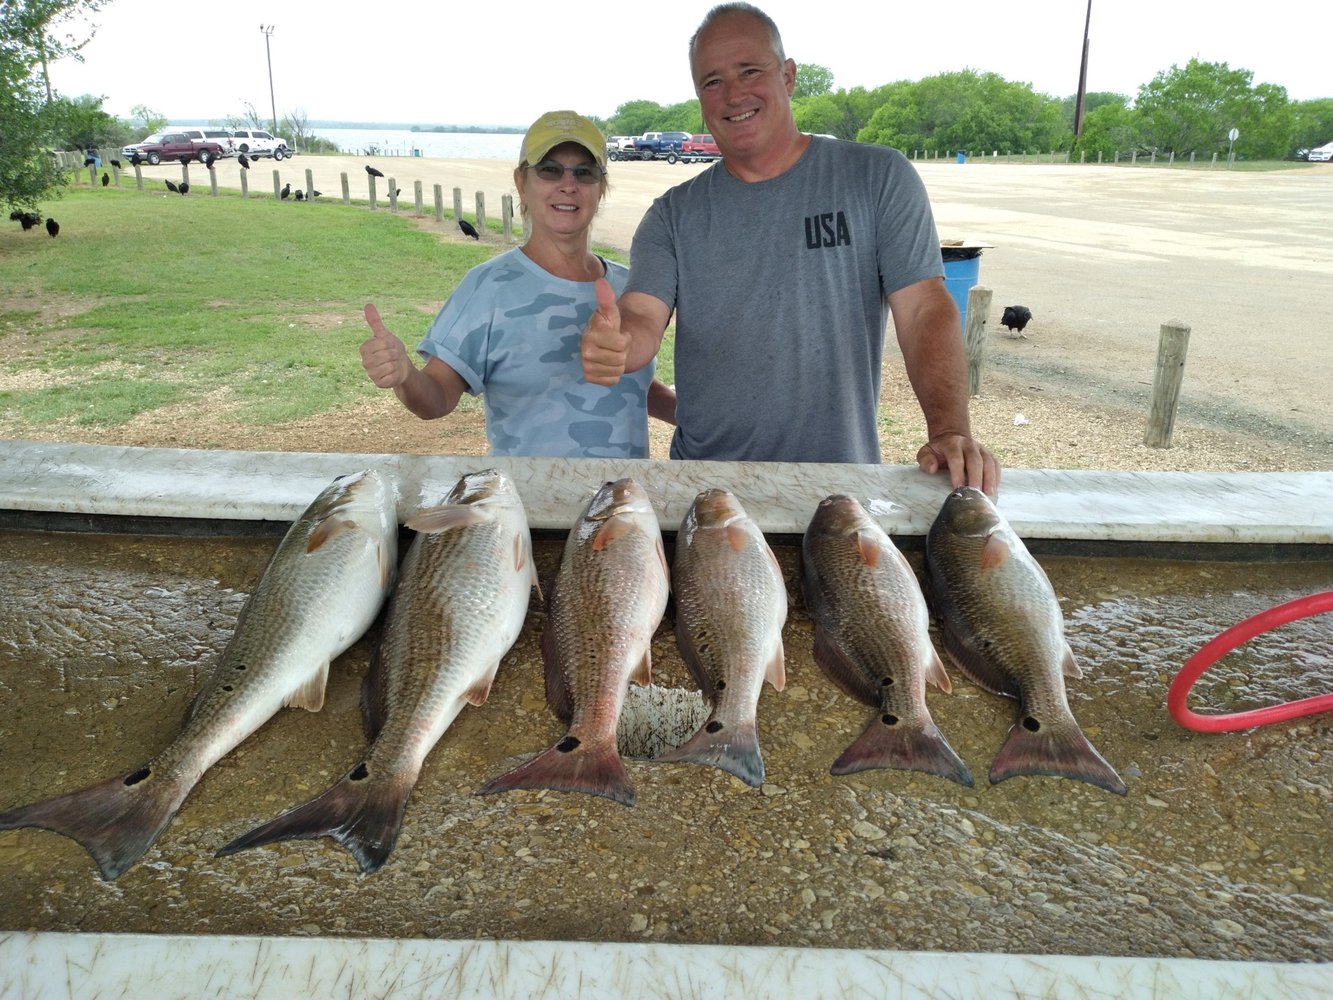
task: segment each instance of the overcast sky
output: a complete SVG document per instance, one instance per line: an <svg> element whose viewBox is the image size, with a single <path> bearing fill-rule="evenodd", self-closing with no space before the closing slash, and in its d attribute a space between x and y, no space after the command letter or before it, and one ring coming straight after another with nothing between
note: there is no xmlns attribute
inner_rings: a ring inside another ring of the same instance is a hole
<svg viewBox="0 0 1333 1000"><path fill-rule="evenodd" d="M501 0L497 3L402 0L394 4L357 5L288 0L226 0L201 6L170 0L115 0L95 18L96 34L84 50L84 64L65 59L52 66L53 87L66 96L103 95L107 111L125 119L141 103L177 122L242 115L247 101L266 119L271 109L263 24L271 24L272 75L278 117L300 110L308 119L527 126L541 111L562 106L605 118L626 100L646 99L665 105L693 98L686 43L712 2L617 0ZM789 57L832 69L835 88L868 87L968 68L1031 84L1038 91L1062 98L1077 91L1086 0L770 0L760 5L778 22ZM1333 95L1327 27L1316 27L1325 0L1196 3L1179 0L1093 0L1088 90L1130 94L1161 71L1195 58L1253 71L1253 81L1282 85L1294 101Z"/></svg>

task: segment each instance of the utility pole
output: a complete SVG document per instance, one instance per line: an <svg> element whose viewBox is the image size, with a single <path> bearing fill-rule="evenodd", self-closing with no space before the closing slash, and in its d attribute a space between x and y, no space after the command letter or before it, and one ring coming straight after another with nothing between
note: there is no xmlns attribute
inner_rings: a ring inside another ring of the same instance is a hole
<svg viewBox="0 0 1333 1000"><path fill-rule="evenodd" d="M1082 51L1082 56L1076 102L1074 122L1074 135L1076 143L1081 138L1085 106L1087 72L1089 55L1089 35L1092 0L1088 0Z"/></svg>
<svg viewBox="0 0 1333 1000"><path fill-rule="evenodd" d="M266 26L261 24L260 28L265 37L266 50L270 88L273 134L277 135L278 129L276 114L276 104L274 94L270 43L269 39L274 30L275 26L270 24Z"/></svg>

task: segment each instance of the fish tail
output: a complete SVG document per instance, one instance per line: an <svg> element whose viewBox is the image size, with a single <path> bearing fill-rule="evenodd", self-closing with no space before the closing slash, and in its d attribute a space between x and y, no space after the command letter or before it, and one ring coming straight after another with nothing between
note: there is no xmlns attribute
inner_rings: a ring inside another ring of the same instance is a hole
<svg viewBox="0 0 1333 1000"><path fill-rule="evenodd" d="M49 830L75 840L88 852L97 864L103 880L114 881L143 856L162 833L193 786L155 775L149 766L70 793L0 814L0 829L35 827Z"/></svg>
<svg viewBox="0 0 1333 1000"><path fill-rule="evenodd" d="M737 777L752 787L761 787L766 773L760 750L756 725L753 720L730 728L713 716L688 740L678 747L655 758L659 762L687 762L717 767Z"/></svg>
<svg viewBox="0 0 1333 1000"><path fill-rule="evenodd" d="M908 726L903 720L888 713L881 713L874 717L860 736L849 746L830 768L830 774L842 775L875 768L892 768L918 771L943 777L968 787L973 787L973 780L967 767L931 720L921 727Z"/></svg>
<svg viewBox="0 0 1333 1000"><path fill-rule="evenodd" d="M330 837L352 854L364 874L374 872L384 864L396 845L407 803L415 783L414 779L395 776L375 781L363 762L323 793L238 837L217 851L217 856L227 856L246 849L284 840Z"/></svg>
<svg viewBox="0 0 1333 1000"><path fill-rule="evenodd" d="M490 794L517 789L548 789L571 792L581 792L608 798L627 806L634 806L635 792L613 741L585 742L572 735L567 735L556 744L528 762L494 779L479 789L478 794Z"/></svg>
<svg viewBox="0 0 1333 1000"><path fill-rule="evenodd" d="M1028 714L1009 730L1007 739L992 762L989 777L992 784L1017 775L1043 775L1064 777L1084 781L1114 793L1123 795L1127 793L1126 785L1117 773L1092 745L1071 718L1067 724L1042 724Z"/></svg>

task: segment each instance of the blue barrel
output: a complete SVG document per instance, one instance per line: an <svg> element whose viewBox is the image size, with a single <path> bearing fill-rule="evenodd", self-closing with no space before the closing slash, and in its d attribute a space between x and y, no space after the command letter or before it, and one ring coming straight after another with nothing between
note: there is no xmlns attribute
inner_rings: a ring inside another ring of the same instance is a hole
<svg viewBox="0 0 1333 1000"><path fill-rule="evenodd" d="M962 151L958 151L956 158L958 164L965 164L966 160L966 154Z"/></svg>
<svg viewBox="0 0 1333 1000"><path fill-rule="evenodd" d="M944 260L945 282L947 290L956 302L960 315L960 322L965 327L967 315L968 290L979 283L979 274L980 258L979 254L969 259L955 260Z"/></svg>

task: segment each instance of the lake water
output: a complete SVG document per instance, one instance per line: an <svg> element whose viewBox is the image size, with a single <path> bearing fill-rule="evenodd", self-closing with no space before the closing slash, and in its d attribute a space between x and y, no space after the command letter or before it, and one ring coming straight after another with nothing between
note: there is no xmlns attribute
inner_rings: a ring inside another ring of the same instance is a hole
<svg viewBox="0 0 1333 1000"><path fill-rule="evenodd" d="M313 134L335 143L342 152L359 155L412 156L417 149L423 157L454 159L496 159L517 161L523 136L518 133L452 133L416 132L406 129L382 128L327 128L315 126L310 129ZM191 127L186 124L176 127Z"/></svg>

